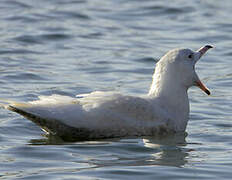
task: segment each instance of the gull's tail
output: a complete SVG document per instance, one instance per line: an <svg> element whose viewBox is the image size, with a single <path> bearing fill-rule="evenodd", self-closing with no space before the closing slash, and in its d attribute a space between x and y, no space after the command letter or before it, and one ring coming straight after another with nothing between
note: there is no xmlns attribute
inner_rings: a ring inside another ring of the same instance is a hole
<svg viewBox="0 0 232 180"><path fill-rule="evenodd" d="M0 98L0 108L10 109L9 108L11 104L22 104L24 103L19 103L14 101L2 98Z"/></svg>
<svg viewBox="0 0 232 180"><path fill-rule="evenodd" d="M30 108L30 104L26 103L16 102L16 101L0 98L0 108L8 109L9 110L17 113L29 119L38 125L41 126L41 124L38 120L38 117L32 113L29 112L31 111L27 111L27 108Z"/></svg>
<svg viewBox="0 0 232 180"><path fill-rule="evenodd" d="M48 110L52 108L52 106L56 106L55 104L50 104L51 106L47 106L42 103L43 104L34 104L30 102L18 102L6 99L0 98L0 108L8 109L9 110L17 113L23 116L36 124L42 128L42 129L50 134L56 135L60 137L65 140L71 141L75 139L84 139L88 138L89 134L90 134L88 130L84 128L76 128L72 127L57 119L57 117L50 117L50 113L52 116L53 114ZM71 110L66 114L69 114L72 109L71 105L72 107L76 104L70 103ZM65 103L63 106L61 105L60 107L65 107Z"/></svg>
<svg viewBox="0 0 232 180"><path fill-rule="evenodd" d="M23 110L25 107L29 107L29 104L27 103L18 102L11 100L0 98L0 108L8 109L8 110L16 112L22 115L26 114L27 113Z"/></svg>

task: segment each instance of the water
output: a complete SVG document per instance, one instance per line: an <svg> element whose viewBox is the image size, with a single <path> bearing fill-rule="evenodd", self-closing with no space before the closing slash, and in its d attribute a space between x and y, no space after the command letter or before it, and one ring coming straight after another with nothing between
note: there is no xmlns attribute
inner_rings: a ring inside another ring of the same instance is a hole
<svg viewBox="0 0 232 180"><path fill-rule="evenodd" d="M64 142L56 137L44 137L44 133L35 124L14 113L0 108L0 179L147 179L231 179L232 151L232 131L231 114L232 101L231 89L232 79L231 66L232 44L231 1L227 0L222 1L212 0L169 1L109 0L65 0L39 0L0 0L0 97L23 101L33 100L40 95L59 94L73 96L79 93L85 93L96 90L113 90L137 95L147 93L151 82L151 78L156 62L164 53L173 48L180 47L188 47L195 50L206 44L211 44L216 47L206 54L197 65L197 71L203 82L211 89L212 95L208 96L204 94L197 88L192 88L189 92L191 103L191 111L186 138L183 134L172 137L148 137L113 139L70 143Z"/></svg>

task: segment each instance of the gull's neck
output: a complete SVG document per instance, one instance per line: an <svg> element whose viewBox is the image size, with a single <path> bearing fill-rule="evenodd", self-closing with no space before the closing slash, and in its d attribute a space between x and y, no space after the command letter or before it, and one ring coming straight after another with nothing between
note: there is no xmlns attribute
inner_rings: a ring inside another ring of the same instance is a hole
<svg viewBox="0 0 232 180"><path fill-rule="evenodd" d="M188 88L183 86L178 79L178 77L174 76L173 72L170 70L165 69L161 68L158 66L155 71L154 76L153 74L153 79L150 90L148 95L153 99L159 99L159 102L162 107L164 107L168 114L172 116L174 122L173 123L175 127L176 131L184 131L186 127L188 119L189 113L189 103L188 96L187 92ZM169 74L166 73L168 72Z"/></svg>

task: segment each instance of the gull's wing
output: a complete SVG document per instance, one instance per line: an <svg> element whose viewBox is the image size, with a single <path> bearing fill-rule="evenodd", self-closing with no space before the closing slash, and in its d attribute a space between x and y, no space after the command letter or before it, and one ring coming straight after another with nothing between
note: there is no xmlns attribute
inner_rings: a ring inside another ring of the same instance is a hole
<svg viewBox="0 0 232 180"><path fill-rule="evenodd" d="M25 103L10 102L10 104L4 107L10 110L19 113L32 121L47 131L63 137L67 136L72 137L78 136L79 137L116 137L130 135L140 135L152 133L153 129L165 123L162 119L164 115L162 109L154 104L155 103L148 98L144 98L132 96L127 96L112 92L102 92L98 91L83 95L78 95L77 98L59 95L45 96L39 96L38 100Z"/></svg>

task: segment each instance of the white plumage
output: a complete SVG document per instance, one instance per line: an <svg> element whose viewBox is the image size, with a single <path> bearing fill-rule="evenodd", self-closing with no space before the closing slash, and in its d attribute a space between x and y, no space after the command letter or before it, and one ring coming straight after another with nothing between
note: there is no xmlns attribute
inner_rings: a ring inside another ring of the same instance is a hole
<svg viewBox="0 0 232 180"><path fill-rule="evenodd" d="M197 75L194 68L195 64L200 58L211 46L207 45L194 52L189 49L175 49L170 51L160 59L156 66L152 84L148 94L140 97L125 95L120 94L116 92L104 92L98 91L87 94L77 95L77 97L70 97L58 95L46 96L40 96L38 100L25 103L11 103L5 106L8 109L23 115L37 124L47 131L55 134L69 140L78 139L90 139L129 136L133 136L152 135L173 132L185 131L187 125L189 113L189 102L187 92L188 88L194 85L198 86L209 95L208 89L202 84Z"/></svg>

